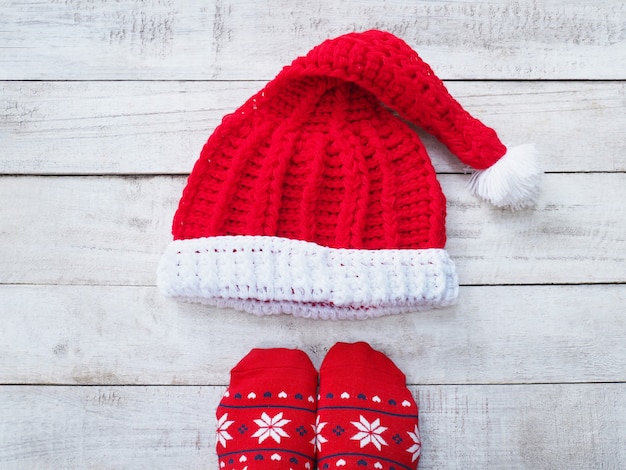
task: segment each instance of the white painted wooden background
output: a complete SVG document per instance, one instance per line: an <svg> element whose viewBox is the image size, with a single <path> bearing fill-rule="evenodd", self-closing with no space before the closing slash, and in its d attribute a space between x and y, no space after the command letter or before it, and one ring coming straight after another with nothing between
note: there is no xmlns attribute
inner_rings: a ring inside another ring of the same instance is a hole
<svg viewBox="0 0 626 470"><path fill-rule="evenodd" d="M479 1L255 0L0 0L0 469L157 468L214 469L214 410L229 379L229 369L252 347L295 346L308 352L317 366L334 342L364 340L387 353L405 372L420 407L424 445L421 469L626 469L626 6L621 1L509 0ZM491 208L466 193L461 165L431 138L426 138L448 200L448 250L457 263L461 284L459 306L356 323L311 321L289 317L259 318L239 312L176 303L163 298L154 287L156 263L168 241L172 215L189 171L213 128L285 65L326 38L369 28L386 29L404 38L433 67L464 106L512 144L535 142L544 155L545 187L536 209L513 214Z"/></svg>

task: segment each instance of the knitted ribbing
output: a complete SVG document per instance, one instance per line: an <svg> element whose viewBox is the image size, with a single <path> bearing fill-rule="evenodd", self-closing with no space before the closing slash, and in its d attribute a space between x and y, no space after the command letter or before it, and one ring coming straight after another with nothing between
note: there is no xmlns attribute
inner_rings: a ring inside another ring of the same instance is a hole
<svg viewBox="0 0 626 470"><path fill-rule="evenodd" d="M419 138L407 125L378 103L376 97L356 85L339 80L319 77L287 82L281 89L283 93L270 95L263 90L248 101L235 113L227 117L206 144L190 178L174 220L174 239L184 239L223 235L252 235L275 236L310 241L329 247L376 249L389 248L442 248L445 243L445 201L430 161Z"/></svg>
<svg viewBox="0 0 626 470"><path fill-rule="evenodd" d="M232 236L220 236L171 242L161 260L158 283L162 292L182 300L238 309L261 315L287 313L302 317L339 320L344 319L360 319L446 306L454 303L458 293L458 282L454 265L444 249L402 250L378 250L334 249L307 242L278 237Z"/></svg>

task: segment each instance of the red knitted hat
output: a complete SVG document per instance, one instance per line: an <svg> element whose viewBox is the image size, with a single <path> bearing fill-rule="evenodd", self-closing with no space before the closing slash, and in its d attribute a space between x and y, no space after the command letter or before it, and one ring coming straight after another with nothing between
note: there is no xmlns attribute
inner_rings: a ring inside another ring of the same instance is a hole
<svg viewBox="0 0 626 470"><path fill-rule="evenodd" d="M384 31L349 34L324 42L283 69L278 76L231 115L227 115L205 145L186 186L173 222L173 239L162 258L158 274L158 286L167 295L183 300L233 307L258 314L284 313L317 318L362 318L446 306L456 301L458 285L454 266L444 248L446 202L423 144L404 120L419 125L439 138L461 161L477 170L469 182L473 190L497 205L519 208L532 203L538 191L539 171L528 148L506 149L494 131L468 114L450 95L440 80L404 41Z"/></svg>

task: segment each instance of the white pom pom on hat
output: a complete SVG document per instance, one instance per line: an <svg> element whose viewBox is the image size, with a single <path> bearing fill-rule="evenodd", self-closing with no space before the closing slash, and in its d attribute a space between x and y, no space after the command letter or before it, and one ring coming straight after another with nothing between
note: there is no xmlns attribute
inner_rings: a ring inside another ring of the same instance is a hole
<svg viewBox="0 0 626 470"><path fill-rule="evenodd" d="M538 161L536 148L534 144L526 144L507 149L506 153L491 166L483 170L476 170L468 182L469 189L477 195L496 206L516 210L522 209L534 205L539 194L542 174Z"/></svg>

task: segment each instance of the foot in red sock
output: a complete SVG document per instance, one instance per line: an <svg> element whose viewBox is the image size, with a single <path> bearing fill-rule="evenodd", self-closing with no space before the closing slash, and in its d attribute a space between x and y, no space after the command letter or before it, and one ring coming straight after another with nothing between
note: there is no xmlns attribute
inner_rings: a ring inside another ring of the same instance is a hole
<svg viewBox="0 0 626 470"><path fill-rule="evenodd" d="M418 428L418 411L415 401L406 386L406 377L386 355L373 349L365 342L351 344L339 343L331 348L321 366L319 399L316 426L316 446L319 470L353 469L398 470L416 470L421 452L421 443Z"/></svg>
<svg viewBox="0 0 626 470"><path fill-rule="evenodd" d="M317 373L309 358L302 350L278 349L254 349L235 366L231 373L230 385L218 407L216 414L218 421L216 446L220 469L235 470L313 470L315 462L314 445L314 429L316 410Z"/></svg>

